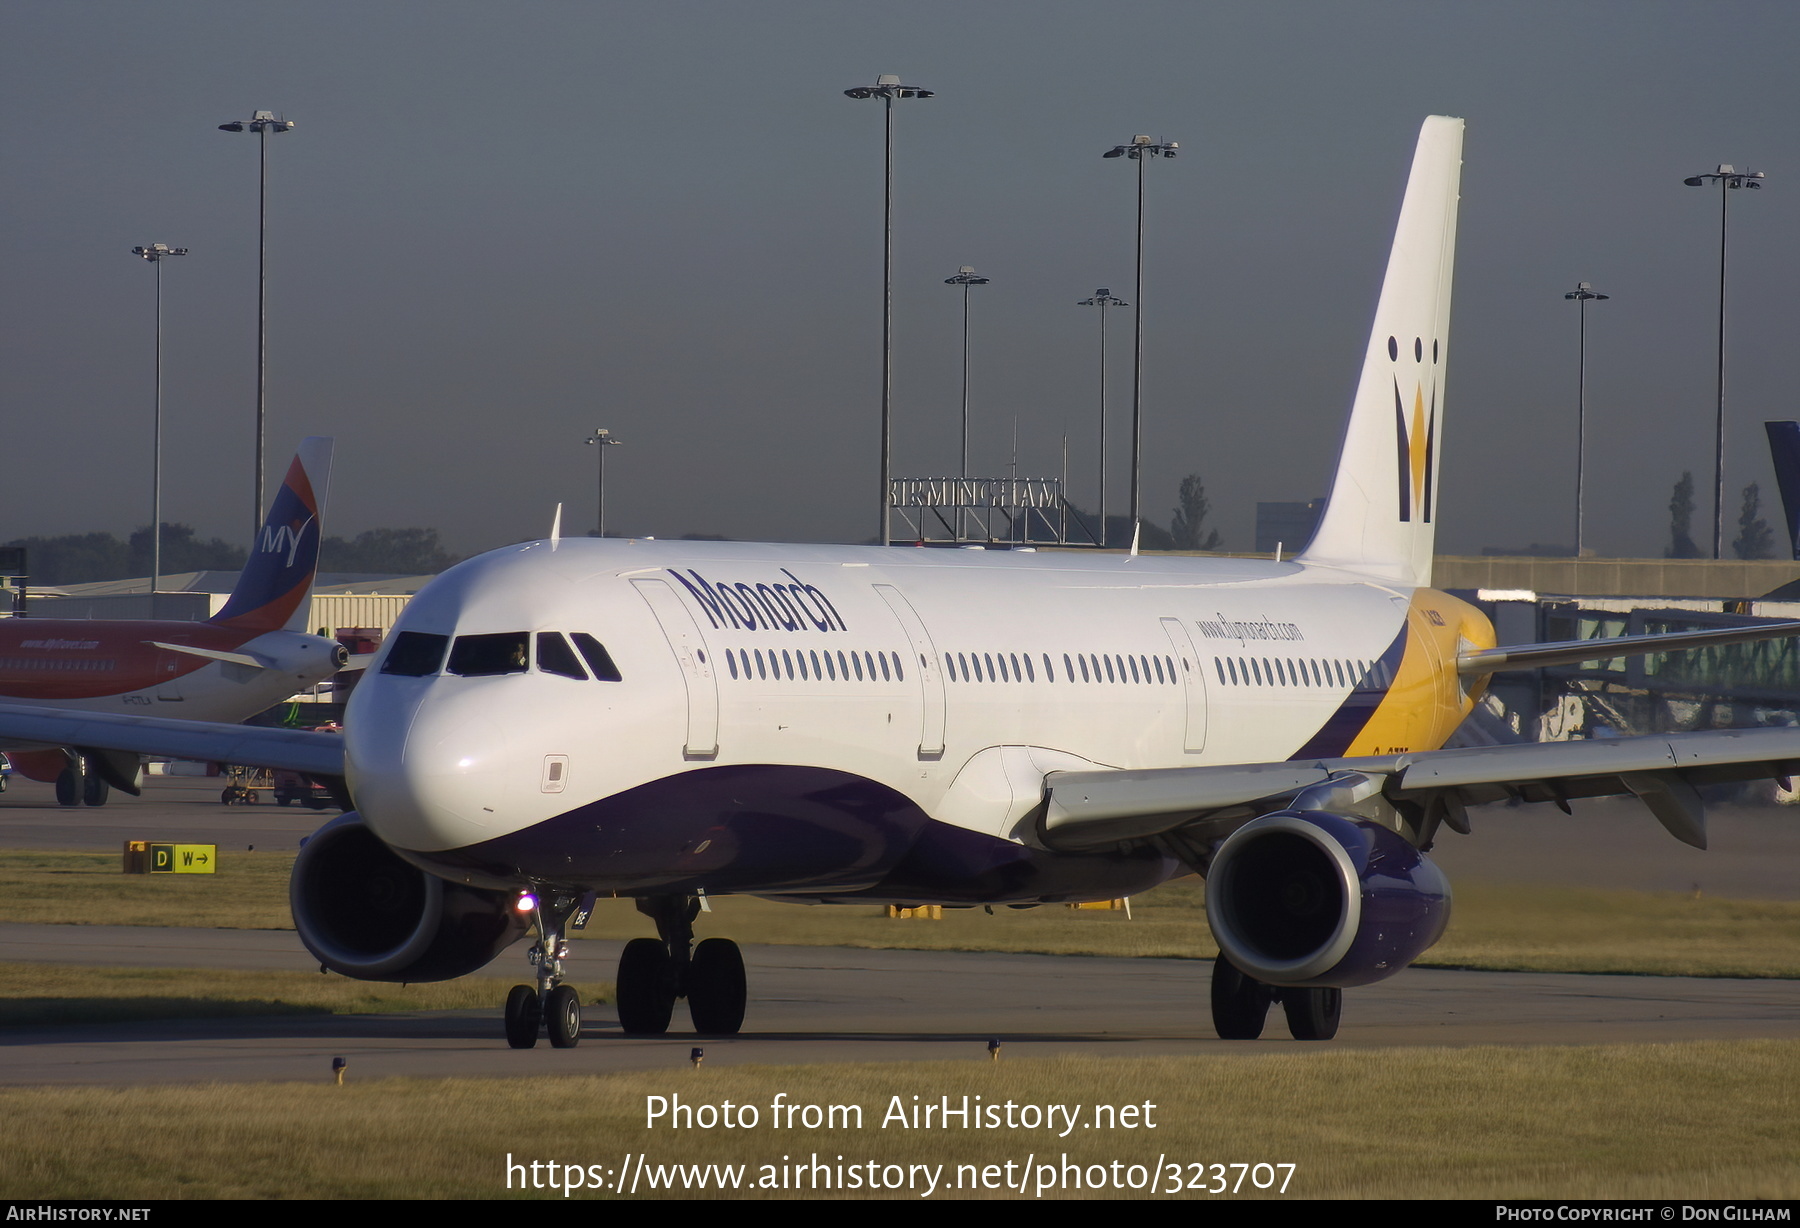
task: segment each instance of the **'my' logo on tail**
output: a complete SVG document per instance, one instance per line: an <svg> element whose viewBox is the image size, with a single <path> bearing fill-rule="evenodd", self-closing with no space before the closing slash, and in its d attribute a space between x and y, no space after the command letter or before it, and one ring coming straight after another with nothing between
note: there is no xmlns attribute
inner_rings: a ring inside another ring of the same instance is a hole
<svg viewBox="0 0 1800 1228"><path fill-rule="evenodd" d="M309 517L305 520L286 525L264 524L258 545L259 552L286 554L284 566L292 567L306 529L313 523L314 517Z"/></svg>

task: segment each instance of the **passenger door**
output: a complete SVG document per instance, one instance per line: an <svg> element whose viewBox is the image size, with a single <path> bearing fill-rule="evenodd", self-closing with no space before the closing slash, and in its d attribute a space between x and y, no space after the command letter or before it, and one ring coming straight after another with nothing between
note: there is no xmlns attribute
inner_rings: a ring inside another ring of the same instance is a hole
<svg viewBox="0 0 1800 1228"><path fill-rule="evenodd" d="M712 758L718 754L719 703L716 678L705 642L694 619L667 583L657 579L638 579L631 582L649 606L677 658L685 684L687 704L687 721L684 754L690 758Z"/></svg>
<svg viewBox="0 0 1800 1228"><path fill-rule="evenodd" d="M1185 706L1184 751L1190 753L1204 751L1207 733L1206 684L1200 660L1193 647L1190 634L1182 620L1165 616L1160 621L1180 666Z"/></svg>

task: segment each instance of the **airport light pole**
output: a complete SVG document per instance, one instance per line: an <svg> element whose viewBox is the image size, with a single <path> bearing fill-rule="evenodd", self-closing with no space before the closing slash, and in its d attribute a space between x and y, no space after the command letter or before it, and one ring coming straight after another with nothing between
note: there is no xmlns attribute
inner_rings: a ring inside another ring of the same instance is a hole
<svg viewBox="0 0 1800 1228"><path fill-rule="evenodd" d="M1098 288L1092 298L1078 301L1077 305L1100 307L1100 341L1099 500L1098 516L1100 527L1101 545L1105 545L1107 504L1108 458L1108 409L1107 308L1131 306L1128 302L1111 294L1109 288Z"/></svg>
<svg viewBox="0 0 1800 1228"><path fill-rule="evenodd" d="M962 386L961 409L961 477L965 479L971 477L969 459L969 417L970 361L969 332L969 288L974 285L990 284L990 278L977 275L972 266L960 266L958 274L945 280L945 284L960 286L962 291Z"/></svg>
<svg viewBox="0 0 1800 1228"><path fill-rule="evenodd" d="M1141 397L1143 349L1142 302L1144 258L1145 163L1158 157L1175 158L1179 149L1178 141L1154 142L1149 135L1138 134L1129 144L1116 146L1104 154L1105 158L1128 157L1137 162L1136 273L1136 296L1139 304L1134 322L1133 395L1130 501L1131 524L1135 535L1141 512Z"/></svg>
<svg viewBox="0 0 1800 1228"><path fill-rule="evenodd" d="M895 100L934 97L934 91L902 84L898 75L882 74L874 86L861 86L843 91L847 97L858 99L880 98L884 101L885 119L884 229L884 273L882 354L879 530L876 539L879 544L887 545L892 496L891 487L891 355L892 345L894 106Z"/></svg>
<svg viewBox="0 0 1800 1228"><path fill-rule="evenodd" d="M584 444L598 446L597 459L597 527L596 536L603 539L605 534L604 471L604 458L608 447L621 445L622 441L612 437L606 428L596 428L595 433L584 440Z"/></svg>
<svg viewBox="0 0 1800 1228"><path fill-rule="evenodd" d="M1585 424L1586 320L1588 302L1607 300L1611 296L1594 292L1590 283L1579 282L1576 290L1564 295L1565 300L1576 300L1579 305L1578 388L1576 501L1575 530L1575 556L1578 561L1582 556L1584 543L1583 532L1583 493Z"/></svg>
<svg viewBox="0 0 1800 1228"><path fill-rule="evenodd" d="M1720 164L1715 171L1684 178L1684 184L1691 187L1703 187L1715 181L1721 189L1718 314L1717 327L1715 456L1713 559L1723 559L1723 511L1725 419L1724 415L1726 380L1725 321L1728 239L1728 204L1730 190L1761 189L1764 172L1737 171L1729 164Z"/></svg>
<svg viewBox="0 0 1800 1228"><path fill-rule="evenodd" d="M276 118L272 112L257 110L250 120L229 122L218 126L221 131L236 132L252 131L258 134L260 149L259 202L258 342L254 501L252 523L252 540L260 530L264 515L266 427L266 221L268 150L268 138L271 133L281 133L293 129L294 122Z"/></svg>
<svg viewBox="0 0 1800 1228"><path fill-rule="evenodd" d="M161 470L162 434L162 337L161 264L164 259L173 256L184 256L189 253L187 248L172 248L162 243L133 247L133 254L152 264L155 270L155 329L152 514L151 537L152 554L151 597L151 617L155 616L155 594L160 587Z"/></svg>

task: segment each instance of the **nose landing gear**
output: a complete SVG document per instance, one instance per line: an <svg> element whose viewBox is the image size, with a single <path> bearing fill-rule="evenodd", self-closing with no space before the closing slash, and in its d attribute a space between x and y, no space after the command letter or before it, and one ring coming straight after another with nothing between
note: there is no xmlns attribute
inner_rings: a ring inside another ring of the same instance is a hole
<svg viewBox="0 0 1800 1228"><path fill-rule="evenodd" d="M509 993L505 1007L505 1034L509 1047L516 1049L534 1048L541 1028L547 1027L550 1043L557 1048L574 1048L580 1041L581 1007L576 988L563 982L563 962L569 951L562 930L579 902L560 898L554 903L540 900L534 914L540 937L527 954L537 973L537 985L516 985Z"/></svg>
<svg viewBox="0 0 1800 1228"><path fill-rule="evenodd" d="M686 997L696 1033L731 1036L741 1029L747 998L747 984L742 955L735 941L714 937L693 946L693 922L701 908L697 896L658 896L638 900L637 908L655 921L660 937L633 939L622 954L617 980L619 1019L626 1033L655 1036L667 1032L677 997Z"/></svg>

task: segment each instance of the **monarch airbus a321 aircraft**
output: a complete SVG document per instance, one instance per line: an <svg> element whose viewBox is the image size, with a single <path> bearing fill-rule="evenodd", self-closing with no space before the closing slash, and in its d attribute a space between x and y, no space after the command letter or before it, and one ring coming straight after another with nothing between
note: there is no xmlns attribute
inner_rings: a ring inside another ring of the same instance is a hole
<svg viewBox="0 0 1800 1228"><path fill-rule="evenodd" d="M1256 1037L1277 1000L1297 1038L1333 1035L1344 990L1395 974L1438 939L1448 918L1450 889L1425 853L1443 826L1466 832L1469 803L1633 794L1680 840L1705 843L1698 785L1800 770L1800 730L1772 729L1441 751L1493 671L1800 632L1800 624L1500 649L1479 611L1429 586L1439 475L1462 121L1434 116L1422 130L1327 512L1309 548L1294 561L605 540L545 540L495 551L453 567L417 594L352 699L343 736L245 746L259 731L94 717L85 742L205 754L208 738L235 738L237 758L346 778L356 806L311 837L296 863L290 894L299 935L325 968L369 980L430 981L478 970L533 927L535 984L516 986L505 1007L510 1044L576 1044L581 1007L562 970L566 934L600 895L633 898L658 931L627 945L617 974L619 1019L628 1033L663 1033L683 996L698 1032L736 1033L746 1010L744 962L728 938L693 939L703 898L735 892L801 902L1025 906L1126 896L1191 870L1207 875L1207 915L1223 954L1213 968L1212 1015L1221 1036ZM43 719L16 708L0 714L0 732Z"/></svg>

